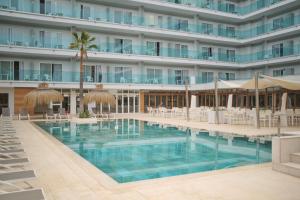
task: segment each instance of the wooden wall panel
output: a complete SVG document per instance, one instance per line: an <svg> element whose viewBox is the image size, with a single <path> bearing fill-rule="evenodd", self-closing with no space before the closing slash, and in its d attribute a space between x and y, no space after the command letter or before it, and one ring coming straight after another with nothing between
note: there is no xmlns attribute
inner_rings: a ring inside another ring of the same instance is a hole
<svg viewBox="0 0 300 200"><path fill-rule="evenodd" d="M19 114L20 109L23 107L25 107L24 102L24 96L28 93L34 89L35 88L15 88L14 91L14 110L15 114ZM32 108L28 108L28 111L31 115L34 114L34 107L30 107Z"/></svg>

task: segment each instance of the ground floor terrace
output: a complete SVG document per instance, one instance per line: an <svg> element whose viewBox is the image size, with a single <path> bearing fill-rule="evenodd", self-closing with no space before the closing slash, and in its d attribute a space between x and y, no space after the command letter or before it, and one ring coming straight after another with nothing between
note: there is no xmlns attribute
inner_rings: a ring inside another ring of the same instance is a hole
<svg viewBox="0 0 300 200"><path fill-rule="evenodd" d="M149 111L149 108L156 108L163 107L169 109L186 107L187 105L191 107L215 107L215 93L214 89L200 90L190 88L186 96L185 87L166 89L165 87L162 89L126 89L128 90L114 88L109 90L116 98L115 104L111 106L105 105L99 105L99 112L122 113L145 113ZM282 97L283 93L287 93L286 108L294 110L300 108L300 91L295 91L276 88L267 88L269 89L260 90L259 97L259 104L261 109L275 111L280 110L282 103ZM223 89L218 92L219 106L222 107L232 107L250 109L255 107L255 90L227 89ZM18 114L24 106L24 96L37 87L0 87L0 114L3 107L9 107L12 114ZM79 93L78 89L72 89L60 88L54 85L54 88L62 94L64 98L62 102L53 102L48 106L57 113L59 108L63 108L72 115L77 115L79 108ZM28 109L31 115L42 113L42 109L38 107ZM85 108L89 110L97 105L90 104ZM91 89L84 89L84 93L88 93ZM230 104L229 99L231 99Z"/></svg>
<svg viewBox="0 0 300 200"><path fill-rule="evenodd" d="M199 173L127 183L118 183L114 181L100 170L94 166L50 135L43 133L43 131L29 121L14 121L13 123L20 138L27 154L38 177L36 181L30 182L37 187L43 187L47 200L68 199L118 199L139 200L178 199L183 200L218 199L226 200L241 199L245 200L249 199L296 200L300 195L300 179L274 171L273 172L271 163L252 165ZM167 119L163 117L155 116L148 114L118 114L116 118L131 118L148 121L156 123L171 124L193 128L214 130L251 136L256 135L271 135L276 134L276 128L262 128L258 130L252 127L241 126L237 125L213 125L203 122L188 122L182 119ZM290 127L282 129L283 132L294 131L299 130L299 127Z"/></svg>

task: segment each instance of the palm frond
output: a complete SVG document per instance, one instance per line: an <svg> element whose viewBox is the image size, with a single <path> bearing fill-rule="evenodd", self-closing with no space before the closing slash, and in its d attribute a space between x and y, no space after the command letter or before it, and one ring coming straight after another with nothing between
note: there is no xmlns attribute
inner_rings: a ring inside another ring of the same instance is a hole
<svg viewBox="0 0 300 200"><path fill-rule="evenodd" d="M79 43L77 42L72 42L69 47L71 49L79 49Z"/></svg>
<svg viewBox="0 0 300 200"><path fill-rule="evenodd" d="M97 45L93 44L91 46L90 44L87 48L88 50L97 49L98 48Z"/></svg>

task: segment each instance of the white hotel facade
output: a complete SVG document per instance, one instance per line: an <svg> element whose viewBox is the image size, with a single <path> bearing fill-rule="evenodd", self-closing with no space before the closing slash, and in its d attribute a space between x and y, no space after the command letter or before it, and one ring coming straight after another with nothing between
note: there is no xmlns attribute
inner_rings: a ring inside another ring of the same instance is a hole
<svg viewBox="0 0 300 200"><path fill-rule="evenodd" d="M22 105L23 96L42 82L48 82L50 87L62 92L64 96L64 102L52 105L64 107L74 115L78 106L79 70L79 62L75 57L77 51L68 48L72 40L72 31L86 31L96 38L95 43L98 48L88 53L88 58L85 62L84 85L86 92L90 89L95 88L95 84L101 83L115 94L117 99L113 112L123 113L144 111L147 106L155 106L180 107L185 105L184 92L184 82L187 78L192 86L199 83L199 87L213 81L215 75L224 80L250 79L257 70L265 75L278 76L295 75L300 74L300 0L294 0L149 0L0 0L0 107L9 107L11 112L18 113ZM210 100L197 95L197 105L210 105Z"/></svg>

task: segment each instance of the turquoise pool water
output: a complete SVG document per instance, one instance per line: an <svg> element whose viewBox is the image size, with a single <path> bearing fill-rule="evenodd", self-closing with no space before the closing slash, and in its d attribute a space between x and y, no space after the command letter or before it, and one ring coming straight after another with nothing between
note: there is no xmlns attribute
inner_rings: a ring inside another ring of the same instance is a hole
<svg viewBox="0 0 300 200"><path fill-rule="evenodd" d="M123 119L125 120L104 121L93 124L78 124L66 122L36 122L36 124L67 146L118 182L121 183L179 175L247 165L271 161L271 142L263 139L251 139L235 135L201 130L193 130L149 123L142 121Z"/></svg>

